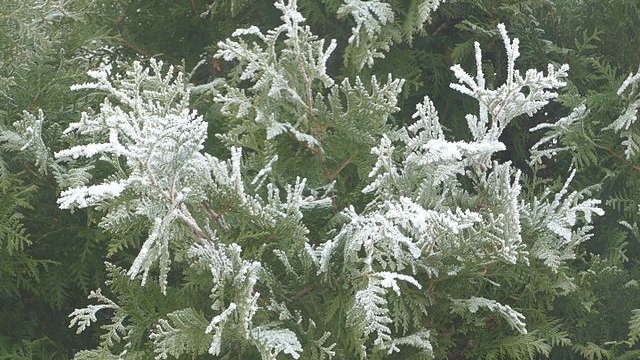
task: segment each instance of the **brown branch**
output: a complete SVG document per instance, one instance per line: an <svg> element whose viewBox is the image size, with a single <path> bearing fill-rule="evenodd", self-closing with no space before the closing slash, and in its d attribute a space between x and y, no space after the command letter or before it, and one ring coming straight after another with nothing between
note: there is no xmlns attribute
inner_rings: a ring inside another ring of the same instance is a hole
<svg viewBox="0 0 640 360"><path fill-rule="evenodd" d="M339 173L349 164L350 164L353 158L353 155L351 155L331 174L330 175L328 179L329 183L333 182Z"/></svg>
<svg viewBox="0 0 640 360"><path fill-rule="evenodd" d="M317 157L320 162L324 176L327 178L328 182L332 182L328 180L331 178L331 174L327 165L325 156L324 155L323 151L319 148L314 147L314 148L309 147L309 150Z"/></svg>
<svg viewBox="0 0 640 360"><path fill-rule="evenodd" d="M29 165L25 165L22 171L20 171L19 175L26 173L28 173L34 177L37 178L42 178L42 176L39 172L32 169Z"/></svg>
<svg viewBox="0 0 640 360"><path fill-rule="evenodd" d="M228 227L224 221L224 219L221 214L218 213L214 211L206 201L203 201L201 204L207 214L210 218L212 220L216 222L224 231L229 231Z"/></svg>
<svg viewBox="0 0 640 360"><path fill-rule="evenodd" d="M353 155L351 155L344 161L332 172L330 170L323 152L320 148L313 147L315 148L308 147L311 152L317 157L320 162L322 169L323 174L327 180L328 183L332 183L342 170L353 161Z"/></svg>
<svg viewBox="0 0 640 360"><path fill-rule="evenodd" d="M153 54L131 43L123 37L123 32L121 26L124 20L124 16L120 16L115 26L115 28L118 38L118 42L123 46L143 56L148 57L153 57Z"/></svg>
<svg viewBox="0 0 640 360"><path fill-rule="evenodd" d="M640 165L636 165L630 162L623 156L615 151L610 147L606 147L605 150L615 158L617 159L625 165L635 170L640 171Z"/></svg>
<svg viewBox="0 0 640 360"><path fill-rule="evenodd" d="M184 203L180 205L180 209L177 214L177 217L181 220L192 230L196 240L197 241L203 244L211 240L197 223L195 219L191 214Z"/></svg>
<svg viewBox="0 0 640 360"><path fill-rule="evenodd" d="M217 221L221 216L221 215L215 212L210 206L207 202L203 201L201 204L211 219Z"/></svg>
<svg viewBox="0 0 640 360"><path fill-rule="evenodd" d="M127 41L126 39L122 38L121 34L119 33L120 37L119 41L121 45L131 50L132 50L138 54L142 55L146 57L152 57L155 55L151 53Z"/></svg>
<svg viewBox="0 0 640 360"><path fill-rule="evenodd" d="M288 300L289 303L293 302L297 300L305 295L309 293L313 290L315 290L315 287L309 286L308 286L299 290L291 296Z"/></svg>

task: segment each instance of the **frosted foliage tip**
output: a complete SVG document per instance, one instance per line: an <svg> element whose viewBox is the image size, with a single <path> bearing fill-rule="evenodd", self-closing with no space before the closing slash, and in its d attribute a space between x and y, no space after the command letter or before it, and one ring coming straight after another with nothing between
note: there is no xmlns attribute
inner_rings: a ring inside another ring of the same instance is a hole
<svg viewBox="0 0 640 360"><path fill-rule="evenodd" d="M510 39L503 24L499 24L498 28L503 40L507 56L507 74L505 83L494 90L486 88L485 76L482 67L482 55L479 43L475 42L476 74L475 78L470 75L459 65L455 65L450 68L459 82L449 85L454 89L477 100L480 106L480 116L467 116L469 127L475 140L480 140L484 139L497 140L510 121L519 116L525 114L531 116L542 108L551 100L557 97L557 93L553 90L564 87L569 67L565 64L556 69L553 65L549 64L546 75L542 72L532 69L526 70L524 77L515 67L515 62L520 55L518 39Z"/></svg>

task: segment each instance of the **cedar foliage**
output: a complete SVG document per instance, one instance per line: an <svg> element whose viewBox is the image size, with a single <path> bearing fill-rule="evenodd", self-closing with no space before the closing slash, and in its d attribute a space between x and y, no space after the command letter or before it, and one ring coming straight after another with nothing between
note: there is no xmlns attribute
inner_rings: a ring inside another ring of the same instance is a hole
<svg viewBox="0 0 640 360"><path fill-rule="evenodd" d="M260 1L223 1L19 2L4 0L1 21L0 99L3 119L0 232L1 357L12 358L180 358L488 358L631 358L637 355L639 338L637 266L640 210L636 113L639 99L636 51L638 3L622 0L604 6L598 1L313 1ZM569 74L532 73L525 86L511 68L516 56L510 37L521 39L516 69L543 68L548 64L570 64ZM462 69L475 69L486 76L468 77ZM71 322L84 338L65 328L70 312ZM540 109L564 83L558 99ZM501 36L498 23L505 23L511 37ZM483 56L474 55L474 41L479 41Z"/></svg>

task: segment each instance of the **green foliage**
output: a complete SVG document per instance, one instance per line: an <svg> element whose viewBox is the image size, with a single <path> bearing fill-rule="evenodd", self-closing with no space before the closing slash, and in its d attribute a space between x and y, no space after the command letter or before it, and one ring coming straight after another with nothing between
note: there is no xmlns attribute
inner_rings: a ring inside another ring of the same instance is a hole
<svg viewBox="0 0 640 360"><path fill-rule="evenodd" d="M9 173L6 168L2 167L0 169L2 175L0 178L0 193L2 197L1 202L9 205L0 212L0 246L8 256L12 256L14 252L20 252L31 244L25 229L22 223L23 215L19 211L26 208L30 208L29 199L29 194L35 190L35 187L26 188L22 186L19 177ZM8 257L4 261L9 261Z"/></svg>
<svg viewBox="0 0 640 360"><path fill-rule="evenodd" d="M632 309L632 314L631 318L629 322L629 341L631 344L635 344L640 336L640 312L638 309L634 309L633 311Z"/></svg>
<svg viewBox="0 0 640 360"><path fill-rule="evenodd" d="M61 130L70 119L78 115L77 107L89 104L92 100L75 96L68 91L70 85L80 80L86 71L97 64L103 56L100 49L105 45L103 34L87 14L93 10L91 2L13 1L0 1L0 114L2 133L0 141L2 170L0 174L2 230L0 252L0 306L2 348L0 357L19 358L65 359L71 357L71 349L91 337L74 337L65 324L68 312L80 304L77 295L97 286L104 281L102 267L97 267L103 256L101 233L92 226L89 213L65 214L56 211L55 198L58 190L51 172L50 148L56 150L61 146Z"/></svg>

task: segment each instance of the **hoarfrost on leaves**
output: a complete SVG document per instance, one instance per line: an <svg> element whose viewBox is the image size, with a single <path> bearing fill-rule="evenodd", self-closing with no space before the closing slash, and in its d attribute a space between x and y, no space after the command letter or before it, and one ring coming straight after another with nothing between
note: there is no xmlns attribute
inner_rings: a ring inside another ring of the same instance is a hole
<svg viewBox="0 0 640 360"><path fill-rule="evenodd" d="M320 274L340 272L356 277L366 276L367 286L356 293L353 308L348 311L349 322L360 330L364 336L374 335L374 345L397 352L394 341L400 338L390 330L389 290L397 294L403 292L397 280L403 280L417 287L423 286L415 274L423 269L431 277L443 273L455 276L467 268L484 267L497 262L509 264L529 263L530 258L542 260L555 271L563 260L575 255L575 246L587 238L592 215L602 215L598 200L590 199L588 190L569 193L568 183L548 201L534 201L534 209L521 199L520 172L509 163L501 163L492 160L493 154L506 148L498 139L510 120L522 114L533 114L558 95L553 90L563 86L568 67L549 67L548 75L529 69L523 78L515 67L515 61L519 55L517 39L509 39L503 26L499 25L508 55L507 81L495 90L486 89L479 45L476 44L477 75L474 79L458 66L452 68L459 82L451 87L478 100L480 107L479 115L466 115L473 141L450 141L445 138L434 106L428 98L416 106L413 124L382 136L378 145L370 150L378 158L369 174L370 182L362 191L375 196L359 214L352 206L342 212L345 222L340 230L332 239L317 247L315 252ZM525 317L510 307L489 299L474 297L458 303L473 313L482 307L498 313L519 333L526 334ZM539 226L544 225L548 232L529 249L522 239L523 227ZM430 351L429 343L414 337L409 342L426 351ZM577 121L586 110L579 108L565 122ZM463 177L472 184L470 189L459 182ZM456 259L450 263L444 262L449 256ZM337 255L343 259L333 261Z"/></svg>
<svg viewBox="0 0 640 360"><path fill-rule="evenodd" d="M291 124L278 119L268 105L251 102L251 95L263 92L272 100L277 99L307 109L310 113L313 99L312 84L318 83L325 87L331 87L335 82L326 72L326 62L337 45L334 39L325 48L325 41L312 34L310 28L302 25L305 20L298 10L296 1L279 0L274 4L282 13L283 25L269 31L265 34L255 26L235 31L232 37L237 40L228 39L219 43L219 50L215 56L228 61L238 61L242 66L239 80L251 80L254 84L246 91L229 86L226 93L215 97L216 101L223 104L221 111L225 114L240 118L252 116L256 124L261 124L265 128L268 138L273 138L287 131L310 147L319 147L319 141L312 135L301 129L300 122ZM257 37L261 44L254 42L250 44L244 40L250 37ZM286 47L280 52L275 51L282 42Z"/></svg>
<svg viewBox="0 0 640 360"><path fill-rule="evenodd" d="M17 132L7 132L3 131L0 137L0 141L20 144L19 150L23 151L27 150L32 151L35 155L36 165L44 172L49 164L49 151L42 139L42 125L45 120L45 116L43 111L39 108L37 116L25 111L23 112L21 120L17 121L12 124ZM20 137L18 139L12 138L14 136Z"/></svg>
<svg viewBox="0 0 640 360"><path fill-rule="evenodd" d="M101 183L91 185L83 184L63 190L58 201L61 208L86 207L100 205L117 198L126 192L135 197L138 205L129 207L138 215L146 216L152 224L148 237L129 271L131 279L143 272L142 284L145 283L149 270L158 260L160 268L160 281L162 292L166 291L166 279L170 266L169 243L176 235L179 221L191 228L200 237L208 236L192 218L185 204L202 201L206 185L211 182L207 157L200 153L206 138L207 125L197 113L188 109L190 96L188 83L181 72L176 73L172 65L165 70L162 62L151 59L148 68L136 61L124 76L111 80L110 65L88 73L96 82L72 86L73 90L94 89L105 91L111 96L105 99L97 113L83 113L79 122L73 123L65 130L66 134L74 133L89 138L91 142L59 151L55 155L58 160L71 162L81 157L93 162L97 156L113 166L114 175ZM119 217L130 215L120 207L115 216L105 217L110 221L118 221Z"/></svg>
<svg viewBox="0 0 640 360"><path fill-rule="evenodd" d="M92 291L88 297L90 299L96 299L99 305L89 305L85 308L81 309L76 309L68 316L71 317L69 328L78 325L77 333L84 331L91 323L97 321L96 313L101 310L108 309L111 314L111 323L100 326L105 331L100 337L100 350L104 353L108 352L114 345L128 339L128 335L132 329L131 324L124 323L130 316L126 309L120 306L102 294L101 290L99 287L96 291ZM106 263L110 271L114 271L122 274L123 272L112 264ZM124 353L131 344L131 342L126 343Z"/></svg>
<svg viewBox="0 0 640 360"><path fill-rule="evenodd" d="M511 306L501 304L494 300L487 299L482 297L474 297L464 300L454 300L454 303L458 306L464 306L470 313L475 313L480 310L478 309L485 308L490 311L495 312L502 316L509 324L513 328L523 335L527 334L526 324L524 323L525 317L524 315L510 307Z"/></svg>
<svg viewBox="0 0 640 360"><path fill-rule="evenodd" d="M510 40L503 24L499 24L498 28L503 40L507 54L507 75L506 82L495 90L487 89L484 73L482 67L482 56L479 43L475 42L476 74L475 79L462 69L461 65L453 65L451 69L458 80L458 84L450 84L451 88L478 100L480 107L479 117L472 115L467 116L469 128L475 140L496 140L511 120L520 115L526 114L531 116L538 111L552 99L557 98L557 93L549 90L560 88L567 84L562 80L567 76L569 66L565 64L556 69L549 63L547 76L533 69L527 70L523 78L520 73L515 67L515 62L519 56L519 39Z"/></svg>
<svg viewBox="0 0 640 360"><path fill-rule="evenodd" d="M391 354L406 344L431 355L430 331L419 326L393 326L392 308L406 289L423 289L439 274L453 275L495 265L513 265L536 257L556 272L565 260L575 256L575 246L588 238L592 216L604 213L587 191L569 192L573 172L561 190L527 202L521 199L520 172L509 163L493 161L494 154L506 148L498 139L509 122L518 115L533 114L558 95L553 91L563 86L568 66L549 67L547 74L529 69L523 77L514 65L519 55L518 39L510 40L503 25L498 25L507 53L507 81L495 90L487 89L479 43L475 43L476 77L472 77L458 65L451 67L458 81L450 87L479 101L479 114L465 116L473 138L469 141L447 141L434 106L428 98L416 106L413 124L370 140L379 142L370 152L377 158L363 192L371 195L365 207L347 206L340 214L341 223L324 243L312 245L305 236L309 231L303 224L298 228L311 269L330 283L334 276L356 281L356 289L348 288L354 302L345 315L347 323L359 336L361 353L366 356L370 344ZM265 360L284 355L298 359L304 349L295 332L283 324L303 320L299 313L259 292L273 291L260 280L273 277L267 263L243 257L243 247L220 234L232 232L238 221L233 211L274 227L284 221L301 223L305 209L332 205L330 199L307 195L307 180L296 176L295 183L279 187L267 180L278 157L271 154L248 187L242 168L242 147L230 147L230 159L223 160L202 152L208 124L188 106L192 88L181 73L152 59L147 68L137 61L122 77L112 76L109 64L89 73L95 82L73 86L73 90L101 90L108 95L96 113L85 113L64 132L85 142L55 153L56 160L82 169L57 200L61 208L100 206L106 213L100 224L106 229L115 229L134 218L143 221L149 233L124 277L133 280L140 276L143 286L156 264L161 293L167 293L172 244L186 251L190 269L210 282L210 310L207 316L191 308L176 310L159 319L150 333L157 359L202 354L223 355L223 343L232 335L254 345ZM350 101L360 116L378 114L383 123L396 111L403 80L390 78L383 86L373 77L370 86L358 78L336 84L326 72L326 62L336 46L312 34L294 0L277 0L284 24L265 33L255 26L235 31L232 38L220 43L217 57L239 63L239 80L253 84L243 90L228 84L226 92L214 94L225 115L251 120L269 141L287 133L310 149L323 153L322 141L310 125L320 103L338 122L351 117ZM391 6L379 0L345 0L338 13L353 16L356 23L350 43L360 45L363 37L377 38L395 18ZM120 307L97 291L89 295L100 303L73 311L71 325L83 331L102 309L112 309L116 314L102 343L107 349L127 333ZM452 299L453 311L475 313L484 308L501 315L518 333L527 334L524 315L492 299L474 296L464 300ZM535 129L553 129L533 148L535 161L554 154L537 149L557 137L563 128L582 118L587 111L583 106L554 125L544 124ZM267 257L278 259L290 278L302 278L297 261L286 249L269 249ZM43 115L20 122L27 146L38 147ZM206 206L210 195L233 199L232 215L219 214ZM93 184L89 173L96 158L113 166L113 174ZM611 126L616 132L633 126L638 106L636 100L622 117ZM541 237L528 248L522 242L523 227L543 228ZM428 0L419 3L421 25L442 1ZM331 358L334 345L322 345L332 335L326 331L315 344ZM304 114L291 120L278 108L283 102ZM630 86L633 92L640 75L634 75L621 86L620 93ZM200 339L203 349L190 349L186 343ZM379 48L367 54L372 62Z"/></svg>
<svg viewBox="0 0 640 360"><path fill-rule="evenodd" d="M530 129L531 133L543 129L548 129L543 137L531 147L531 156L528 164L533 167L536 165L541 164L544 158L550 159L562 151L569 150L575 150L575 146L559 147L557 145L562 136L567 133L573 125L582 121L589 113L587 106L583 104L573 109L569 115L560 119L554 123L542 123Z"/></svg>
<svg viewBox="0 0 640 360"><path fill-rule="evenodd" d="M200 151L206 138L206 123L194 112L188 109L189 96L188 87L181 72L175 77L171 66L163 77L163 63L151 59L149 68L143 67L141 63L135 62L124 78L112 83L109 77L109 68L89 73L97 82L74 86L73 90L88 89L105 90L117 100L119 104L112 104L108 98L102 104L98 114L84 113L80 122L70 124L65 133L75 132L103 142L80 145L57 152L54 156L61 160L100 155L110 159L112 163L123 167L126 177L117 184L113 182L108 186L96 185L67 189L58 201L65 209L72 206L87 207L118 196L127 188L148 183L157 188L169 200L174 201L179 193L192 192L191 180L206 172L206 163ZM123 165L118 157L126 158ZM92 198L92 192L99 195Z"/></svg>
<svg viewBox="0 0 640 360"><path fill-rule="evenodd" d="M211 291L212 309L218 311L225 309L226 313L236 312L241 315L240 320L246 330L250 327L251 319L256 309L254 296L259 296L259 292L254 294L253 288L258 280L259 273L263 271L261 264L255 261L248 261L241 258L242 248L236 244L213 244L208 242L203 244L193 244L189 250L189 256L195 261L193 265L210 273L212 277L212 287ZM234 290L233 301L227 304L223 296L225 287L228 282ZM215 316L208 329L208 333L221 322L225 320L228 315L222 315Z"/></svg>
<svg viewBox="0 0 640 360"><path fill-rule="evenodd" d="M411 284L420 289L423 287L418 283L416 279L410 276L391 272L379 272L374 275L380 278L380 286L387 288L391 288L396 294L396 295L400 296L400 289L398 285L397 280L402 280Z"/></svg>
<svg viewBox="0 0 640 360"><path fill-rule="evenodd" d="M170 357L178 358L183 354L191 354L192 356L203 355L206 351L202 346L207 340L207 335L202 332L202 328L206 327L206 321L201 313L191 308L186 308L167 314L167 319L160 319L149 337L154 343L154 350L157 354L155 359L166 359Z"/></svg>
<svg viewBox="0 0 640 360"><path fill-rule="evenodd" d="M526 255L526 251L522 242L520 216L521 218L521 210L519 202L519 198L521 193L520 178L520 172L517 170L513 170L509 163L501 164L494 162L491 172L487 174L480 179L480 183L485 190L488 197L493 199L493 210L491 220L495 221L497 226L489 230L487 235L498 256L510 263L515 264L522 255Z"/></svg>
<svg viewBox="0 0 640 360"><path fill-rule="evenodd" d="M389 324L393 323L389 315L389 311L385 297L386 291L381 285L381 278L373 276L369 278L368 284L366 288L357 292L355 296L355 302L353 308L349 313L348 321L360 331L364 337L368 337L371 333L375 335L374 344L383 348L385 343L391 340L391 330Z"/></svg>
<svg viewBox="0 0 640 360"><path fill-rule="evenodd" d="M127 273L132 279L141 274L144 286L150 270L158 263L161 291L166 292L167 278L171 262L170 244L184 237L184 227L190 229L197 241L215 241L216 237L208 224L200 224L191 213L190 207L202 207L208 190L221 191L245 206L253 215L273 223L282 218L292 217L299 220L302 216L301 208L328 205L328 199L317 201L315 197L303 195L306 179L297 179L296 183L285 187L286 197L281 201L279 188L267 183L267 199L248 193L241 172L242 150L232 147L230 160L221 160L201 152L206 135L206 123L193 111L189 110L189 86L181 73L174 74L172 66L165 71L162 63L152 59L148 68L138 62L122 77L111 81L109 67L89 73L97 82L75 86L74 89L104 89L112 96L104 100L97 114L84 113L80 121L69 126L65 133L74 132L91 139L90 143L59 151L55 156L61 161L75 162L79 158L93 159L99 155L115 169L113 176L101 183L90 185L82 184L63 190L57 203L63 208L86 207L104 204L127 193L131 200L109 210L101 223L104 228L117 228L118 223L134 216L148 218L149 234ZM223 230L228 229L223 217L208 210L209 216ZM263 177L269 172L268 165L257 177Z"/></svg>
<svg viewBox="0 0 640 360"><path fill-rule="evenodd" d="M253 342L260 352L263 360L275 359L280 352L290 355L295 359L299 358L302 347L295 334L291 330L278 328L276 323L270 323L254 326L253 320L254 316L259 309L258 300L261 294L254 289L260 274L264 270L259 262L243 260L241 256L241 247L235 243L230 245L206 243L202 244L194 244L189 251L190 256L195 260L194 266L209 271L212 276L212 284L211 297L213 301L211 308L220 312L210 322L204 332L212 335L208 352L213 355L220 355L224 330L228 326L235 327L245 339Z"/></svg>
<svg viewBox="0 0 640 360"><path fill-rule="evenodd" d="M376 0L362 1L364 0L345 0L338 10L338 16L344 16L348 14L352 16L356 24L352 30L352 34L348 41L357 44L360 42L360 34L363 30L369 37L373 38L381 32L384 25L393 22L394 18L394 14L390 4Z"/></svg>
<svg viewBox="0 0 640 360"><path fill-rule="evenodd" d="M431 356L433 355L433 349L432 345L430 341L430 331L424 330L417 333L402 337L397 337L392 340L387 354L391 354L395 352L400 352L399 346L408 345L421 350L424 353Z"/></svg>
<svg viewBox="0 0 640 360"><path fill-rule="evenodd" d="M280 188L270 183L266 185L267 194L264 199L249 192L241 174L241 165L242 149L231 147L231 159L223 161L214 157L207 157L212 178L211 186L234 195L234 201L239 202L244 208L254 216L274 224L280 219L290 217L300 221L302 217L301 209L330 206L330 199L304 195L306 187L306 179L297 178L294 185L285 185L286 194L283 202L280 195ZM256 179L265 175L274 160L256 175Z"/></svg>
<svg viewBox="0 0 640 360"><path fill-rule="evenodd" d="M338 16L340 17L348 15L352 16L356 24L352 29L352 35L347 41L352 45L360 49L364 52L360 59L354 59L357 63L358 68L362 68L366 64L370 67L373 65L376 58L384 58L384 53L381 51L389 51L392 39L387 36L381 36L386 25L393 23L394 19L394 14L390 4L376 0L365 1L361 0L346 0L338 10Z"/></svg>
<svg viewBox="0 0 640 360"><path fill-rule="evenodd" d="M91 291L88 297L90 299L96 299L103 304L95 305L90 305L86 308L80 309L76 309L68 316L72 318L70 322L69 329L77 324L78 328L76 332L79 333L83 332L93 322L97 322L96 313L101 310L108 309L115 310L120 309L118 305L103 295L102 294L100 288L95 291Z"/></svg>
<svg viewBox="0 0 640 360"><path fill-rule="evenodd" d="M259 152L264 150L269 158L275 154L273 144L290 137L319 159L323 167L323 174L331 184L341 169L333 171L328 164L339 161L326 153L324 147L336 139L329 121L346 130L357 131L362 128L362 142L368 146L377 140L370 133L367 123L358 119L367 118L375 128L385 126L391 114L397 111L398 96L402 89L403 80L389 77L385 84L374 77L365 81L359 78L343 80L337 84L326 72L326 63L335 46L335 41L330 42L317 38L303 22L304 18L299 14L295 1L286 2L281 1L276 4L283 14L284 24L267 32L254 27L236 32L236 36L219 44L220 49L215 56L238 63L233 73L238 74L214 100L222 105L222 113L235 119L236 124L228 133L216 135L228 145L248 148ZM262 138L258 139L252 134L261 132L266 135L266 141ZM352 159L347 157L344 164Z"/></svg>
<svg viewBox="0 0 640 360"><path fill-rule="evenodd" d="M396 338L392 337L391 330L389 326L393 321L390 316L390 313L385 296L387 288L391 288L399 297L401 292L397 280L401 280L407 282L421 290L421 286L417 280L410 276L391 272L378 272L370 275L368 281L367 287L359 291L355 294L355 302L353 308L348 315L348 322L361 332L362 336L366 338L371 334L375 335L374 345L387 350L389 354L399 351L396 345L411 345L426 352L431 352L431 345L428 340L429 332L425 331L402 338Z"/></svg>
<svg viewBox="0 0 640 360"><path fill-rule="evenodd" d="M80 208L83 208L103 202L117 197L125 190L132 179L126 180L112 181L90 186L78 186L61 192L58 204L61 209L68 209L74 206L74 205Z"/></svg>
<svg viewBox="0 0 640 360"><path fill-rule="evenodd" d="M348 43L355 48L350 51L353 61L360 70L365 65L372 67L376 58L385 58L384 52L388 52L392 44L399 39L401 35L396 25L396 17L391 4L385 1L377 0L344 0L337 13L338 17L350 16L355 23ZM411 29L404 29L410 41L411 34L422 30L425 23L430 21L432 13L445 1L437 0L423 0L416 7L408 11L415 11L417 15L414 22L410 24Z"/></svg>
<svg viewBox="0 0 640 360"><path fill-rule="evenodd" d="M431 22L431 14L438 9L440 5L447 0L423 0L420 4L418 8L418 12L419 16L418 21L418 26L422 27L426 22Z"/></svg>
<svg viewBox="0 0 640 360"><path fill-rule="evenodd" d="M611 124L604 129L611 129L620 134L620 137L624 138L621 145L625 146L625 155L628 160L640 154L640 136L637 130L630 129L636 123L638 116L638 111L640 107L640 66L636 74L630 74L621 85L616 93L625 99L628 103L627 107L621 115Z"/></svg>
<svg viewBox="0 0 640 360"><path fill-rule="evenodd" d="M288 329L273 328L276 324L267 324L253 328L250 333L251 339L254 341L260 352L263 360L276 360L278 355L281 353L287 354L296 359L300 359L300 354L303 350L301 344L298 340L294 332Z"/></svg>
<svg viewBox="0 0 640 360"><path fill-rule="evenodd" d="M542 261L554 271L557 271L564 261L575 259L575 248L581 243L587 240L593 235L589 233L592 228L591 224L593 215L603 215L604 211L599 206L600 200L590 198L591 194L590 189L569 192L569 185L575 174L575 170L573 170L561 190L553 195L553 200L548 199L552 196L550 191L545 191L540 198L536 197L530 202L523 201L521 206L524 216L522 217L529 227L541 228L546 230L531 247L531 254Z"/></svg>

